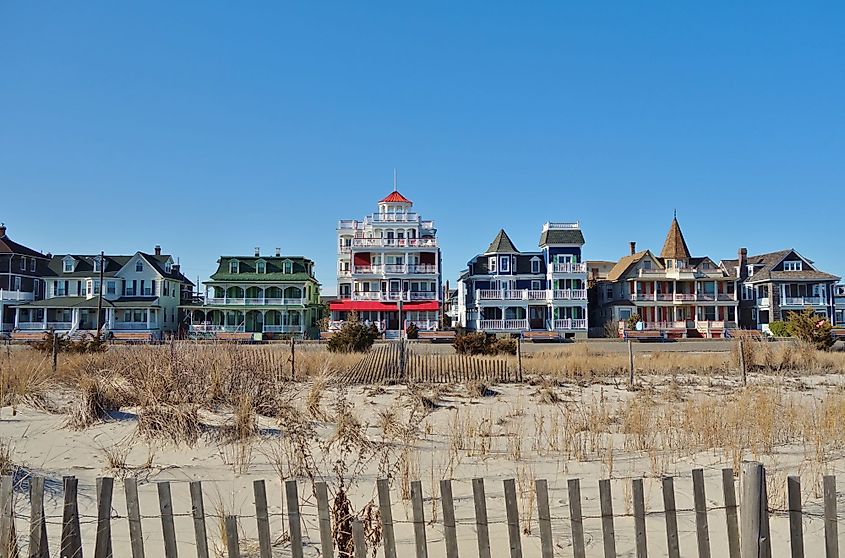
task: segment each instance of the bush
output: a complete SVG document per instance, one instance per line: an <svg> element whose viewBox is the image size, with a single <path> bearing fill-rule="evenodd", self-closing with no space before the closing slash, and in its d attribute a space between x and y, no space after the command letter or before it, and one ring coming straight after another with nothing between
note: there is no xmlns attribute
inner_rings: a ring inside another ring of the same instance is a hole
<svg viewBox="0 0 845 558"><path fill-rule="evenodd" d="M498 339L493 335L482 332L469 332L456 337L453 346L458 354L472 355L488 355L507 354L516 355L517 343L515 339L506 338Z"/></svg>
<svg viewBox="0 0 845 558"><path fill-rule="evenodd" d="M517 349L517 341L512 338L501 338L495 340L491 347L491 351L489 354L495 355L500 354L505 354L516 355Z"/></svg>
<svg viewBox="0 0 845 558"><path fill-rule="evenodd" d="M627 320L627 328L632 330L636 329L636 324L641 321L641 317L637 314L632 314Z"/></svg>
<svg viewBox="0 0 845 558"><path fill-rule="evenodd" d="M343 324L340 330L329 339L327 347L330 352L341 353L363 353L368 351L372 346L376 339L380 337L380 333L375 325L367 326L355 320L349 320Z"/></svg>
<svg viewBox="0 0 845 558"><path fill-rule="evenodd" d="M788 325L786 321L779 321L774 321L769 324L769 329L772 335L776 337L786 337L790 336Z"/></svg>
<svg viewBox="0 0 845 558"><path fill-rule="evenodd" d="M795 337L814 346L817 350L827 350L831 348L834 342L832 335L832 325L827 319L816 315L812 308L807 308L802 313L790 312L787 319L787 328L790 335Z"/></svg>
<svg viewBox="0 0 845 558"><path fill-rule="evenodd" d="M412 322L407 325L406 331L406 339L418 339L419 335L419 329L417 325Z"/></svg>
<svg viewBox="0 0 845 558"><path fill-rule="evenodd" d="M32 343L32 347L40 351L47 353L52 353L55 338L56 352L62 352L78 354L93 353L101 352L107 350L107 344L104 337L99 338L86 334L75 340L61 334L54 336L51 332L45 334L41 340Z"/></svg>

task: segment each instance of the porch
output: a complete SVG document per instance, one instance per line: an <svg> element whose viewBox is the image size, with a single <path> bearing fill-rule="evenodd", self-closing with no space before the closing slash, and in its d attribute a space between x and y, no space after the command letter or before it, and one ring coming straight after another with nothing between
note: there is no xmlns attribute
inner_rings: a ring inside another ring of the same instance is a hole
<svg viewBox="0 0 845 558"><path fill-rule="evenodd" d="M304 333L306 325L310 312L304 309L298 310L227 310L202 308L190 310L188 329L193 333L216 333L220 332L231 333Z"/></svg>

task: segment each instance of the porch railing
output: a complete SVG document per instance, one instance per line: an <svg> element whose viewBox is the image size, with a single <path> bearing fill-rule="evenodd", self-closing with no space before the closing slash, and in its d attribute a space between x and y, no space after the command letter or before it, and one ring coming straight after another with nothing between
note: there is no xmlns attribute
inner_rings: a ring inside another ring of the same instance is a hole
<svg viewBox="0 0 845 558"><path fill-rule="evenodd" d="M553 263L551 267L553 273L586 273L587 269L586 263Z"/></svg>
<svg viewBox="0 0 845 558"><path fill-rule="evenodd" d="M391 239L383 238L353 238L351 243L352 247L360 248L375 247L437 247L437 240L433 238L409 238L401 239L395 238Z"/></svg>
<svg viewBox="0 0 845 558"><path fill-rule="evenodd" d="M241 297L231 298L227 297L223 298L215 297L210 297L205 300L207 305L257 306L278 305L302 305L306 303L306 299L302 298L245 298Z"/></svg>
<svg viewBox="0 0 845 558"><path fill-rule="evenodd" d="M30 301L34 300L34 293L30 292L8 290L0 289L0 300L7 301Z"/></svg>
<svg viewBox="0 0 845 558"><path fill-rule="evenodd" d="M483 319L478 321L478 329L484 330L513 331L526 330L530 329L529 324L527 319Z"/></svg>
<svg viewBox="0 0 845 558"><path fill-rule="evenodd" d="M558 330L587 330L587 319L570 319L559 319L553 320L553 329Z"/></svg>
<svg viewBox="0 0 845 558"><path fill-rule="evenodd" d="M784 306L794 306L817 305L824 305L827 303L826 300L821 297L815 296L808 296L806 297L785 297L781 304Z"/></svg>
<svg viewBox="0 0 845 558"><path fill-rule="evenodd" d="M265 324L263 327L263 331L269 333L303 333L303 325L269 325Z"/></svg>

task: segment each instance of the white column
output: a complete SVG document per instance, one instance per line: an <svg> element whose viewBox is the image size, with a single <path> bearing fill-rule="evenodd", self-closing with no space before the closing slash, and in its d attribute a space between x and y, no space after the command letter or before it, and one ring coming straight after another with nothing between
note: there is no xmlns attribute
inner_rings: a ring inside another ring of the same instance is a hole
<svg viewBox="0 0 845 558"><path fill-rule="evenodd" d="M114 328L115 318L115 311L113 308L109 308L106 310L107 314L108 327L110 331Z"/></svg>
<svg viewBox="0 0 845 558"><path fill-rule="evenodd" d="M45 308L43 310L43 329L46 330L48 326L48 322L47 318L48 310L49 309Z"/></svg>
<svg viewBox="0 0 845 558"><path fill-rule="evenodd" d="M19 327L19 320L20 308L16 306L15 310L14 323L14 329L18 329ZM46 308L45 310L45 315L46 313Z"/></svg>
<svg viewBox="0 0 845 558"><path fill-rule="evenodd" d="M147 328L148 330L152 329L152 319L153 309L149 307L147 314Z"/></svg>

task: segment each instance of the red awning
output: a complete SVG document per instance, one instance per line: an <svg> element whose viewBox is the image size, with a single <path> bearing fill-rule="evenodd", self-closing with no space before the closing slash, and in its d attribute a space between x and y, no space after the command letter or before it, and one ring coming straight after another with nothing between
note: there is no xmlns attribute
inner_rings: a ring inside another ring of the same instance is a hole
<svg viewBox="0 0 845 558"><path fill-rule="evenodd" d="M397 304L394 302L387 303L374 301L359 301L343 300L330 303L330 311L398 311ZM404 302L402 306L403 312L414 311L439 311L439 302L435 301L424 301L422 302Z"/></svg>

